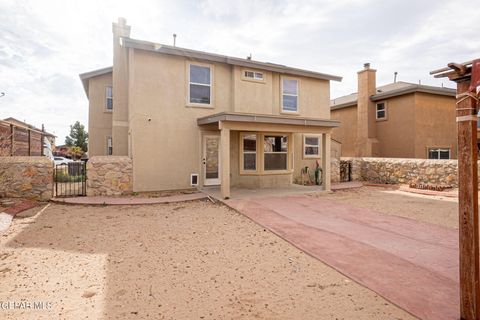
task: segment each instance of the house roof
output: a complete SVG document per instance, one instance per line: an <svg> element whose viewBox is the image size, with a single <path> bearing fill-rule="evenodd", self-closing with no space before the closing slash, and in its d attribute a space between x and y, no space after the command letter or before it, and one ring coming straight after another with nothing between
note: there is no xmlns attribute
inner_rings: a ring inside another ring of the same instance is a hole
<svg viewBox="0 0 480 320"><path fill-rule="evenodd" d="M113 71L113 67L107 67L99 69L80 74L79 76L82 82L85 92L88 98L88 85L89 87L88 79L98 76L110 73Z"/></svg>
<svg viewBox="0 0 480 320"><path fill-rule="evenodd" d="M312 118L298 117L293 118L281 116L262 115L242 113L226 112L219 113L203 117L197 119L197 125L204 125L217 123L221 121L231 121L253 123L283 124L303 126L331 127L329 128L339 127L340 122L336 120Z"/></svg>
<svg viewBox="0 0 480 320"><path fill-rule="evenodd" d="M192 59L197 59L223 63L240 66L254 68L286 74L302 76L326 80L341 81L342 77L323 73L289 67L283 65L257 61L222 55L172 46L128 38L121 38L120 42L122 46L139 49L161 53L185 57Z"/></svg>
<svg viewBox="0 0 480 320"><path fill-rule="evenodd" d="M407 82L400 81L377 87L377 93L371 96L371 101L377 101L397 96L418 92L428 93L455 97L456 93L455 89L409 83ZM331 110L335 110L358 105L357 104L358 93L354 93L349 95L344 96L331 100Z"/></svg>
<svg viewBox="0 0 480 320"><path fill-rule="evenodd" d="M9 117L2 120L0 121L3 121L13 125L37 131L47 136L56 137L55 135L42 130L36 127L25 122L19 120L12 117Z"/></svg>

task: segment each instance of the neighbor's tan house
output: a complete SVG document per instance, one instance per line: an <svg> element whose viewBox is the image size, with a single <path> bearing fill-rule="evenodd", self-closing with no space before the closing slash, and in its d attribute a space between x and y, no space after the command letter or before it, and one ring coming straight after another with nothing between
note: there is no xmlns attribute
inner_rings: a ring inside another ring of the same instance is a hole
<svg viewBox="0 0 480 320"><path fill-rule="evenodd" d="M281 65L231 57L138 40L130 38L130 28L121 17L113 26L113 66L79 75L89 99L89 156L109 155L128 156L133 160L133 189L138 192L189 188L193 186L221 185L222 197L230 197L230 186L256 188L289 185L305 165L314 168L317 160L323 168L324 189L330 189L330 149L332 129L339 126L339 122L330 119L330 81L340 81L341 77Z"/></svg>
<svg viewBox="0 0 480 320"><path fill-rule="evenodd" d="M358 72L358 92L353 94L337 98L331 101L331 118L341 122L341 127L333 130L332 137L342 143L342 156L353 157L425 158L432 159L455 159L457 155L456 115L455 113L456 93L454 89L401 82L396 82L382 86L376 87L376 70L370 68L370 64L365 64L364 69Z"/></svg>

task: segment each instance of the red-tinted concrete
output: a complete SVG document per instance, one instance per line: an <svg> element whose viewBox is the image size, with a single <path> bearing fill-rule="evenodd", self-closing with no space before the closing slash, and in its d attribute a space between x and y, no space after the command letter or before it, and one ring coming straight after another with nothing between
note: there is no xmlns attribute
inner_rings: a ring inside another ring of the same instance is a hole
<svg viewBox="0 0 480 320"><path fill-rule="evenodd" d="M174 196L170 196L151 198L127 197L82 197L60 198L55 198L51 200L59 203L73 204L90 205L132 205L155 204L178 202L196 200L203 199L207 197L207 195L203 193L199 192L197 193L176 195Z"/></svg>
<svg viewBox="0 0 480 320"><path fill-rule="evenodd" d="M381 295L402 308L423 319L457 319L459 312L458 264L458 231L430 224L399 217L386 215L340 202L305 196L294 196L290 197L275 197L247 200L228 200L226 203L306 252L326 263L351 278Z"/></svg>
<svg viewBox="0 0 480 320"><path fill-rule="evenodd" d="M8 208L3 211L13 216L21 212L32 208L36 206L37 204L36 202L28 200L23 200L23 201L16 203L11 207Z"/></svg>

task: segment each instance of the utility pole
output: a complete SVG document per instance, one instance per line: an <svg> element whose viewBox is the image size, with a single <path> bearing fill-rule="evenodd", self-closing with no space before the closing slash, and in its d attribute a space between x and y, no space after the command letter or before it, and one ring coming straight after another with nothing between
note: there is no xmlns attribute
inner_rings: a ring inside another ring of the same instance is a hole
<svg viewBox="0 0 480 320"><path fill-rule="evenodd" d="M472 82L472 74L477 78L476 74L480 72L480 60L460 64L456 63L449 63L448 67L430 72L435 78L447 77L452 81L456 82L457 86L456 118L458 131L458 160L459 234L460 304L460 318L466 320L480 320L480 288L479 255L478 180L478 148L477 143L478 97L476 89L477 84ZM473 84L474 88L472 93Z"/></svg>

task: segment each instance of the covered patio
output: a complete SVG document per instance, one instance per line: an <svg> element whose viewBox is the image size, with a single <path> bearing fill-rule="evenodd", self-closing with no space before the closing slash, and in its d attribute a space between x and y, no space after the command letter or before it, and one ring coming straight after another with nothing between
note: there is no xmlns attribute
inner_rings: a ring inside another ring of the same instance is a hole
<svg viewBox="0 0 480 320"><path fill-rule="evenodd" d="M220 194L223 199L227 199L231 197L232 176L240 181L256 181L269 180L269 187L277 188L277 180L283 183L292 184L294 172L300 170L303 165L300 161L293 161L300 156L294 144L294 136L300 134L318 134L319 143L318 150L321 160L320 165L322 169L321 177L322 183L321 190L330 190L330 166L331 130L339 125L338 121L328 119L308 118L292 116L255 115L242 113L224 112L196 119L201 130L220 133L219 148L219 170ZM252 152L244 150L246 143L243 139L246 135L253 136L252 140L254 144ZM270 159L284 161L285 167L277 167L275 163L271 166L268 162ZM232 133L239 134L240 141L236 147L236 140L232 139ZM244 162L249 152L248 159L254 164L249 167ZM267 147L268 142L273 145L273 152L268 152ZM237 152L239 157L234 157ZM272 154L279 150L278 154ZM314 189L319 190L318 186Z"/></svg>

